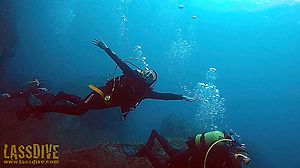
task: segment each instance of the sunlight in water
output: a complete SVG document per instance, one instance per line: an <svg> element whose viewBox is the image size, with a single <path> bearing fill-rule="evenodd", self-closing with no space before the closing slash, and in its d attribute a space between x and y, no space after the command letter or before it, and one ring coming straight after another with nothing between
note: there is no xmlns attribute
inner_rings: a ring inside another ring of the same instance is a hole
<svg viewBox="0 0 300 168"><path fill-rule="evenodd" d="M193 0L191 5L204 9L208 10L223 11L256 11L270 8L280 6L287 5L291 6L300 3L300 0L195 0L194 2Z"/></svg>

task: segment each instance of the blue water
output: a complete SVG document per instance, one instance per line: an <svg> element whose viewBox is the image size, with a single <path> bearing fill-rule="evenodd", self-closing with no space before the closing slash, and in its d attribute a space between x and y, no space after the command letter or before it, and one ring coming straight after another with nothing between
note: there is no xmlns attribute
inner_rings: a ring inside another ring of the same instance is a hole
<svg viewBox="0 0 300 168"><path fill-rule="evenodd" d="M56 0L11 0L13 7L11 12L15 12L16 18L16 32L19 40L16 46L15 56L5 62L6 74L2 80L6 82L15 81L21 83L34 78L44 79L50 82L54 93L63 90L71 90L69 83L81 85L89 81L79 81L94 76L106 78L113 72L115 65L104 53L92 45L92 40L98 37L102 39L122 58L136 56L135 49L139 46L142 53L150 67L156 69L159 75L156 90L187 94L186 90L193 91L199 82L207 83L206 74L209 68L216 68L218 76L214 84L219 90L221 97L225 99L225 112L221 118L226 124L226 129L231 129L239 135L248 148L253 161L251 167L275 168L279 167L294 168L300 168L299 149L300 103L300 3L296 1L267 1L209 0L205 1L189 0L174 0L170 1L152 0L137 1L133 0L113 0L109 1L99 0L68 0L64 1ZM130 114L124 124L125 130L124 139L135 141L145 141L151 129L159 129L162 119L171 114L175 114L186 119L196 126L200 123L195 117L199 108L199 101L194 103L145 100L135 111ZM180 4L184 5L183 9L177 8ZM198 17L193 20L192 16Z"/></svg>

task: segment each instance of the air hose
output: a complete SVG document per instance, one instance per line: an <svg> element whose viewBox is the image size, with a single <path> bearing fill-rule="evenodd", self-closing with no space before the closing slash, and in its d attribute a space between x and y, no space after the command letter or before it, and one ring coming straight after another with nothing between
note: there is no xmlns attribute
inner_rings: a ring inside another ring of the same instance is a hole
<svg viewBox="0 0 300 168"><path fill-rule="evenodd" d="M208 156L208 155L213 147L217 144L221 142L228 141L228 142L232 142L232 140L230 139L221 139L215 142L211 145L206 153L203 167L206 168L206 164Z"/></svg>
<svg viewBox="0 0 300 168"><path fill-rule="evenodd" d="M143 69L138 66L130 62L129 60L136 60L142 62L140 59L134 57L130 57L122 60L124 61L124 62L133 66L139 70L141 70ZM115 80L116 80L115 76L117 69L118 71L118 66L117 64L114 70L113 77L113 86L112 91L114 91L115 85Z"/></svg>
<svg viewBox="0 0 300 168"><path fill-rule="evenodd" d="M98 88L93 85L89 84L91 85L88 85L88 87L100 95L106 104L108 104L110 99L111 99L110 95L105 95L102 90ZM124 62L129 64L137 68L137 69L141 69L139 67L132 63L127 60L135 60L133 59L140 61L140 60L136 58L130 58L132 57L122 60L124 61ZM113 84L112 89L111 91L113 92L115 88L116 83L116 79L115 74L118 68L118 65L117 65L114 70L113 77ZM34 82L36 81L32 81L30 82Z"/></svg>

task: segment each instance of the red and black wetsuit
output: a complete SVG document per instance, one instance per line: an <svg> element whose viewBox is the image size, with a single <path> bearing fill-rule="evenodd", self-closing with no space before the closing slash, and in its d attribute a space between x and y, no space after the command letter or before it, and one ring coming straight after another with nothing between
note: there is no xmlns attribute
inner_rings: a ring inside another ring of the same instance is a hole
<svg viewBox="0 0 300 168"><path fill-rule="evenodd" d="M97 92L93 91L87 96L83 99L77 96L68 94L64 92L61 92L55 96L47 103L37 108L39 111L46 112L54 112L63 113L71 115L80 115L92 109L104 109L109 108L116 107L120 106L123 113L126 113L135 108L138 103L147 98L155 99L170 100L183 100L183 96L181 95L169 93L159 93L154 91L151 87L139 74L136 70L133 70L124 62L113 52L108 48L104 50L116 64L119 66L123 73L123 75L111 80L107 82L105 86L98 87L106 95L110 95L110 99L106 104L103 99ZM63 101L68 103L58 103Z"/></svg>

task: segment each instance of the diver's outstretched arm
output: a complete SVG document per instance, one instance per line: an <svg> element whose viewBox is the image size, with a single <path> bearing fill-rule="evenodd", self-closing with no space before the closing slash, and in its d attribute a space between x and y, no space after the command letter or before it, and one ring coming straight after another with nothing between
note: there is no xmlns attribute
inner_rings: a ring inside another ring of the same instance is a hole
<svg viewBox="0 0 300 168"><path fill-rule="evenodd" d="M123 72L123 73L134 77L138 77L138 74L133 70L123 61L112 51L111 50L101 39L98 38L93 41L93 44L106 52L110 57L120 68Z"/></svg>
<svg viewBox="0 0 300 168"><path fill-rule="evenodd" d="M155 99L166 100L184 100L190 102L194 101L194 99L190 97L182 95L170 93L160 93L153 91L149 93L146 97L147 98Z"/></svg>

